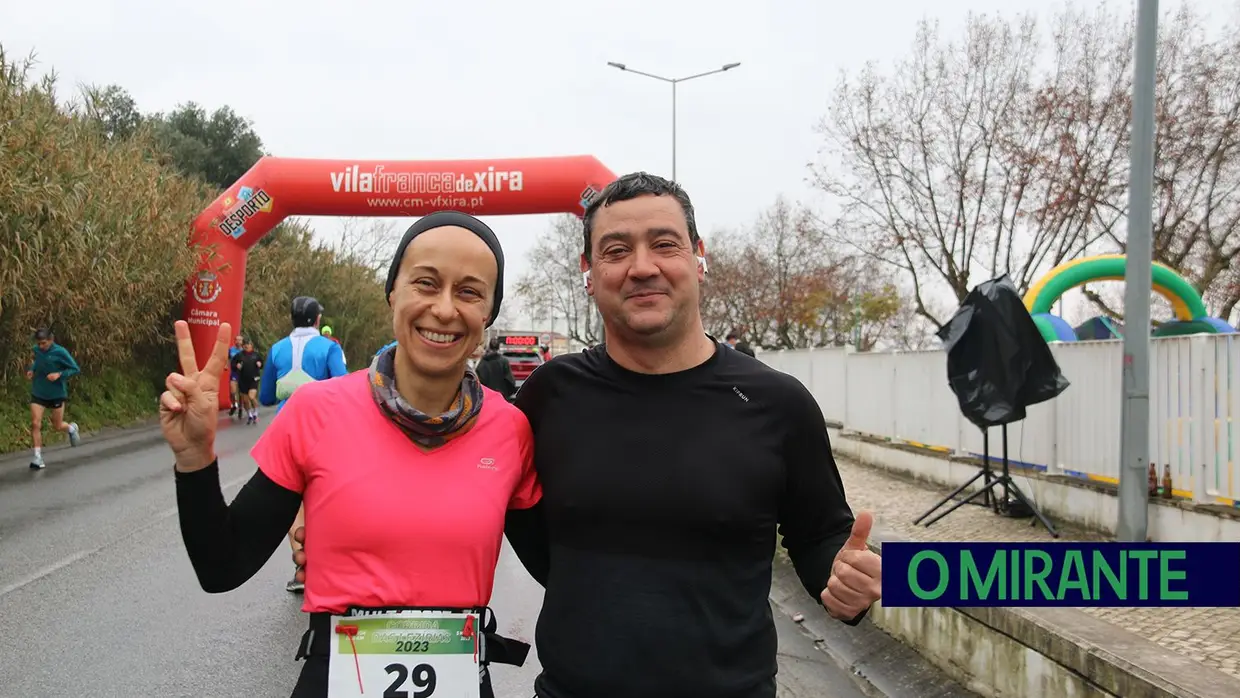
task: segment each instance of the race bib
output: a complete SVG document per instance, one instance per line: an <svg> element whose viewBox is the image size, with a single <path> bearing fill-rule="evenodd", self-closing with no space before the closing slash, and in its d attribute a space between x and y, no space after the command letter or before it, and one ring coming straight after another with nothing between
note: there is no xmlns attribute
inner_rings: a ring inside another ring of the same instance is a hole
<svg viewBox="0 0 1240 698"><path fill-rule="evenodd" d="M328 698L394 697L411 698L480 698L481 620L477 613L411 610L407 611L360 612L359 615L333 616Z"/></svg>

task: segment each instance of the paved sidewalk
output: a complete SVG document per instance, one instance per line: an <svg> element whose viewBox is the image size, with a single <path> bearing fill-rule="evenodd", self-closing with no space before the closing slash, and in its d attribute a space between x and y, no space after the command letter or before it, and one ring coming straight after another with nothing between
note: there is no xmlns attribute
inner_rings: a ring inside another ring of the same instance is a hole
<svg viewBox="0 0 1240 698"><path fill-rule="evenodd" d="M855 510L865 509L873 511L879 523L910 538L922 540L958 541L1032 541L1053 540L1041 524L1030 527L1030 519L1012 519L996 515L984 507L965 505L927 528L911 522L952 490L906 479L891 473L836 457L850 502ZM1240 609L1192 608L1089 608L1082 611L1117 625L1176 652L1240 678ZM1051 518L1063 540L1106 540L1102 535L1065 526ZM1015 478L1018 485L1022 485L1022 478Z"/></svg>

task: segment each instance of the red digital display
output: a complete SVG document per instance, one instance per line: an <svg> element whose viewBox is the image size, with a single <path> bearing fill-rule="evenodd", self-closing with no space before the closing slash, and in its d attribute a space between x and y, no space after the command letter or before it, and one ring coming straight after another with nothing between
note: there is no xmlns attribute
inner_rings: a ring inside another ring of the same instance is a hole
<svg viewBox="0 0 1240 698"><path fill-rule="evenodd" d="M536 346L538 342L538 337L533 335L510 335L503 338L505 346Z"/></svg>

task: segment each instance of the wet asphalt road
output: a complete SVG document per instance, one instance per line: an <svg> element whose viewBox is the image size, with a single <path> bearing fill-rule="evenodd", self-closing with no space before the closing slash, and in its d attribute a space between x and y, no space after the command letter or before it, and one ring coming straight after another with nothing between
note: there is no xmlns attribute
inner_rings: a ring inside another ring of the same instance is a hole
<svg viewBox="0 0 1240 698"><path fill-rule="evenodd" d="M301 667L292 659L305 624L298 597L283 590L292 570L287 547L280 547L260 573L237 591L211 596L200 590L182 545L176 517L171 455L154 428L85 439L79 448L46 452L47 469L30 472L24 454L0 458L0 617L5 636L0 663L0 696L138 696L287 697ZM777 611L780 634L780 698L822 697L855 698L865 695L797 626ZM543 590L526 575L519 562L505 549L497 574L493 603L504 633L530 642ZM217 443L226 498L230 499L255 470L247 452L262 428L223 423ZM535 650L523 668L495 666L495 687L500 698L530 697L539 662Z"/></svg>

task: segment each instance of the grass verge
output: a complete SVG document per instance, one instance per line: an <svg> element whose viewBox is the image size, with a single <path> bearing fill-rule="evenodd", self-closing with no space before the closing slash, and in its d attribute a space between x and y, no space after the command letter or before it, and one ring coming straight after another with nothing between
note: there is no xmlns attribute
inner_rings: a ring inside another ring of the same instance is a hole
<svg viewBox="0 0 1240 698"><path fill-rule="evenodd" d="M163 374L140 368L127 371L107 370L97 374L82 374L69 380L69 400L66 405L66 420L77 422L83 433L93 432L105 427L127 426L156 415L158 411L158 398L163 389ZM0 386L0 455L31 448L30 387L29 383L20 376ZM43 429L44 446L49 446L66 441L66 436L50 429L50 420L45 417Z"/></svg>

